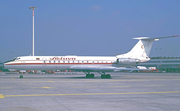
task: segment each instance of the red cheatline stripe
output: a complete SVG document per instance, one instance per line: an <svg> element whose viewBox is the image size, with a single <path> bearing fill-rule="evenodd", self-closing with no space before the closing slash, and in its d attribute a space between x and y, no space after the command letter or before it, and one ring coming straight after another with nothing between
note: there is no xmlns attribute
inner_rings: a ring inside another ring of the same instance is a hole
<svg viewBox="0 0 180 111"><path fill-rule="evenodd" d="M7 65L70 65L83 64L113 64L111 63L14 63L12 64L4 64Z"/></svg>

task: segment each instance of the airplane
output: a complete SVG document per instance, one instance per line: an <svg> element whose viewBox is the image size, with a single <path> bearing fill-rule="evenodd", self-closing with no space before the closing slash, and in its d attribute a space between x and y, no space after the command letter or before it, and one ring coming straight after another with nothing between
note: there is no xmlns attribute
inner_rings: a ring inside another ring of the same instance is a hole
<svg viewBox="0 0 180 111"><path fill-rule="evenodd" d="M102 79L107 79L111 78L111 75L105 73L108 72L118 71L125 70L129 71L140 70L148 70L146 69L142 69L134 68L138 63L145 62L150 60L149 56L152 45L154 41L158 41L160 39L176 37L178 37L178 35L173 35L175 36L160 37L152 38L146 37L132 38L139 40L137 44L127 53L114 56L63 56L25 56L17 57L12 60L8 61L4 63L4 68L6 69L27 70L72 70L81 71L85 73L87 78L93 78L94 76L95 75L91 72L97 72L102 75L101 76ZM21 76L20 74L20 78L23 78L22 74Z"/></svg>

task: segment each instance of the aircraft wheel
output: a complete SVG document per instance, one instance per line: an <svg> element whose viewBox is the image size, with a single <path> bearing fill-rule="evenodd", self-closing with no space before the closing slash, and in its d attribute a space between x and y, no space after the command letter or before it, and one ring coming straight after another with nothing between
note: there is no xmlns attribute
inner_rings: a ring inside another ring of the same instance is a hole
<svg viewBox="0 0 180 111"><path fill-rule="evenodd" d="M108 79L112 78L111 77L111 76L112 75L108 74L104 76Z"/></svg>
<svg viewBox="0 0 180 111"><path fill-rule="evenodd" d="M106 75L101 75L101 79L105 79L106 77Z"/></svg>
<svg viewBox="0 0 180 111"><path fill-rule="evenodd" d="M86 74L86 78L89 78L90 76L90 74Z"/></svg>
<svg viewBox="0 0 180 111"><path fill-rule="evenodd" d="M90 77L93 78L94 78L94 74L90 74Z"/></svg>
<svg viewBox="0 0 180 111"><path fill-rule="evenodd" d="M23 78L23 74L22 76L21 74L19 78L22 79Z"/></svg>
<svg viewBox="0 0 180 111"><path fill-rule="evenodd" d="M86 78L94 78L94 74L86 74Z"/></svg>

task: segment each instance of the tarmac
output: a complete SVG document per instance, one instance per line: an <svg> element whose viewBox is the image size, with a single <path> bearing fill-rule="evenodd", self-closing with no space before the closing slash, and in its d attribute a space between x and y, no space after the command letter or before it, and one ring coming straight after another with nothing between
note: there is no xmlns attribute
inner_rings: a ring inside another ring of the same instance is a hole
<svg viewBox="0 0 180 111"><path fill-rule="evenodd" d="M99 74L95 74L95 78L85 78L85 74L81 73L53 74L23 74L24 78L22 79L19 78L19 74L6 74L2 72L0 75L0 111L155 111L180 111L180 73L109 73L112 75L112 79L101 79Z"/></svg>

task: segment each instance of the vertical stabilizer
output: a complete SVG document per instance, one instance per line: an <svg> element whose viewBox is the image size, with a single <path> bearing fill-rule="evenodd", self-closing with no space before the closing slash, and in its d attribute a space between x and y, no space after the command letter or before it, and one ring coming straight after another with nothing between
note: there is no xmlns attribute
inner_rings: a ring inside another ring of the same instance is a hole
<svg viewBox="0 0 180 111"><path fill-rule="evenodd" d="M127 56L131 58L148 58L150 53L151 48L154 40L150 39L140 39L142 40L138 40L140 41L132 48L130 52L127 53Z"/></svg>
<svg viewBox="0 0 180 111"><path fill-rule="evenodd" d="M178 37L177 35L173 36L161 37L155 38L143 37L135 38L133 39L138 39L139 41L131 50L131 51L125 54L119 55L117 55L117 58L122 58L120 57L127 58L132 58L145 59L149 59L149 55L152 47L153 42L158 40L161 39L165 38Z"/></svg>

